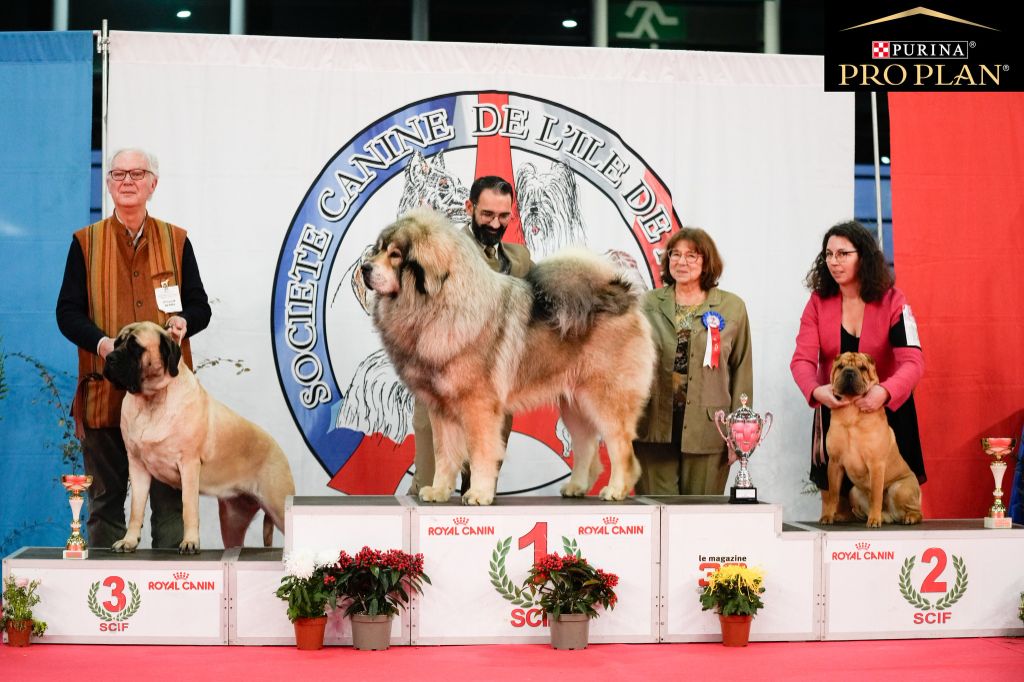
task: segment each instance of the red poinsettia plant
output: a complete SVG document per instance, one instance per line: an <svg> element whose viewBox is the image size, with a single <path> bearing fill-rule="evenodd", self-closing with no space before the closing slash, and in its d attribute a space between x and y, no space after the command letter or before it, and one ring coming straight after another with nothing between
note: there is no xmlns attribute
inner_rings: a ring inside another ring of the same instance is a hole
<svg viewBox="0 0 1024 682"><path fill-rule="evenodd" d="M370 616L398 614L401 607L407 606L413 593L422 593L422 584L431 582L423 569L424 560L422 553L413 555L397 549L383 551L364 546L354 557L342 551L332 573L337 579L335 591L340 601L348 601L345 615L365 614Z"/></svg>
<svg viewBox="0 0 1024 682"><path fill-rule="evenodd" d="M613 609L618 599L614 590L619 580L618 576L591 565L585 558L573 553L564 554L550 553L537 560L531 568L524 585L535 596L540 593L540 606L555 618L562 614L584 614L595 619L599 614L595 607L598 603L606 609Z"/></svg>

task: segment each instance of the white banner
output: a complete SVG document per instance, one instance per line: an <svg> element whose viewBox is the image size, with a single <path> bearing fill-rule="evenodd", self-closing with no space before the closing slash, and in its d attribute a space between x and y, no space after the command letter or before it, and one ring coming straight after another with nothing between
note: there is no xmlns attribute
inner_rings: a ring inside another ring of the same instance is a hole
<svg viewBox="0 0 1024 682"><path fill-rule="evenodd" d="M727 263L721 285L746 299L752 325L756 392L752 408L775 413L777 425L751 463L763 499L784 503L789 518L811 518L817 502L798 493L806 476L811 415L789 377L788 362L806 293L801 285L826 227L852 214L854 103L850 95L822 92L820 57L113 32L110 45L109 150L142 145L161 157L161 174L150 212L189 230L214 314L210 327L193 340L200 379L216 397L269 430L287 451L300 495L324 494L326 485L349 494L405 492L413 449L409 398L381 351L351 266L383 226L408 206L427 203L458 217L474 175L484 170L508 176L518 188L520 220L512 232L540 258L565 242L582 243L633 268L643 287L658 286L657 259L667 231L678 224L699 225L712 233ZM571 455L551 414L519 417L498 491L555 494ZM203 544L218 547L215 503L203 502ZM259 544L259 530L252 528L247 543Z"/></svg>

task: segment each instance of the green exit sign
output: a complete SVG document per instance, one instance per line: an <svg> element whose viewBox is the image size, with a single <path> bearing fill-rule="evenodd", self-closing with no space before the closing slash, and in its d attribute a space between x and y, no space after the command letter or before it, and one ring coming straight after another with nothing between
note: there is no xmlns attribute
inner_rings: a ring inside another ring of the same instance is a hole
<svg viewBox="0 0 1024 682"><path fill-rule="evenodd" d="M630 0L625 2L610 2L608 8L609 44L614 45L662 43L683 43L686 39L685 9L679 4L654 0Z"/></svg>

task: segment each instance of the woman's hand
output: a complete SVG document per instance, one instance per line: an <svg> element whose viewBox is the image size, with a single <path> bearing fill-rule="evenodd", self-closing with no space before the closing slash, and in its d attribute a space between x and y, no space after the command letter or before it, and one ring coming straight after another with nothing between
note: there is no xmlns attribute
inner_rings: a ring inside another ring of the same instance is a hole
<svg viewBox="0 0 1024 682"><path fill-rule="evenodd" d="M878 383L870 388L866 394L857 399L854 403L862 412L872 412L882 408L889 401L891 396L885 388Z"/></svg>
<svg viewBox="0 0 1024 682"><path fill-rule="evenodd" d="M838 398L834 395L831 384L827 384L816 387L812 393L812 397L822 405L831 409L835 409L849 405L851 401L845 398Z"/></svg>

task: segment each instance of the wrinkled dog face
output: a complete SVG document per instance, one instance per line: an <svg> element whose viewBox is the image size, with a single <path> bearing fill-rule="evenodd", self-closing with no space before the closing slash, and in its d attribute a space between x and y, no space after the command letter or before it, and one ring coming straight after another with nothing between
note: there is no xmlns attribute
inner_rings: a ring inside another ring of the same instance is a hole
<svg viewBox="0 0 1024 682"><path fill-rule="evenodd" d="M872 357L864 353L847 352L840 355L834 362L831 377L831 383L834 394L839 397L855 397L863 395L873 386L879 382L876 367Z"/></svg>
<svg viewBox="0 0 1024 682"><path fill-rule="evenodd" d="M437 267L431 264L436 260L437 245L430 246L430 228L417 222L419 216L412 212L384 230L377 241L374 252L366 257L360 268L366 286L379 295L394 298L408 288L422 295L436 295L447 278L447 272L439 273Z"/></svg>
<svg viewBox="0 0 1024 682"><path fill-rule="evenodd" d="M150 322L128 324L119 333L114 342L114 349L105 360L103 375L116 387L134 394L149 393L162 389L178 374L178 365L181 355L180 347L165 330Z"/></svg>

